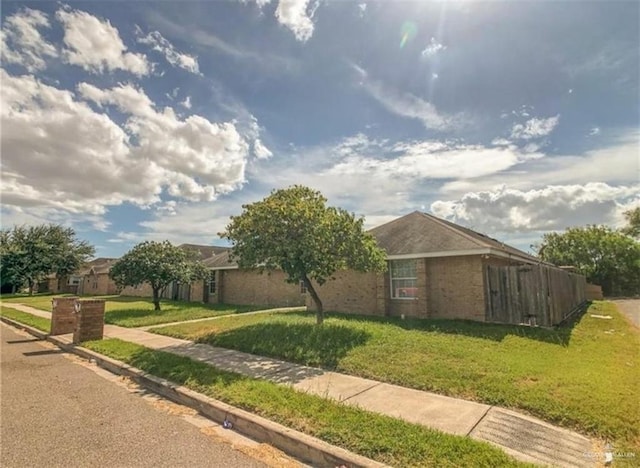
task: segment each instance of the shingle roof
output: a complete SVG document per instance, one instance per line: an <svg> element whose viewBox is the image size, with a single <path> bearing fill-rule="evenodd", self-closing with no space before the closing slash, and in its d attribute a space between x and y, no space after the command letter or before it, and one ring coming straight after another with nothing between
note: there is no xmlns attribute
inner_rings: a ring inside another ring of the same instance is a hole
<svg viewBox="0 0 640 468"><path fill-rule="evenodd" d="M231 248L227 247L191 244L184 244L178 246L183 249L192 251L197 252L198 256L197 259L203 261L219 254L227 251Z"/></svg>
<svg viewBox="0 0 640 468"><path fill-rule="evenodd" d="M118 260L115 258L107 258L101 257L92 260L86 263L83 268L79 271L79 275L84 275L89 274L92 270L96 274L109 273L111 266Z"/></svg>
<svg viewBox="0 0 640 468"><path fill-rule="evenodd" d="M202 262L207 268L217 269L226 268L233 268L237 267L237 263L230 259L230 249L227 250L207 259Z"/></svg>
<svg viewBox="0 0 640 468"><path fill-rule="evenodd" d="M377 227L369 231L376 239L380 247L386 251L387 255L403 255L472 250L486 248L492 248L511 255L515 255L533 261L539 262L540 260L520 250L480 233L426 213L416 211Z"/></svg>

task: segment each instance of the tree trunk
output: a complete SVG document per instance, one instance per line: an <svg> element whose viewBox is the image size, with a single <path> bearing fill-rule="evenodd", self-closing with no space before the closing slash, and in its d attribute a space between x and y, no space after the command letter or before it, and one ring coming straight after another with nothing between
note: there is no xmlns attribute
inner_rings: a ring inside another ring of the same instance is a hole
<svg viewBox="0 0 640 468"><path fill-rule="evenodd" d="M29 280L28 283L29 296L32 296L33 294L34 286L34 282L31 280Z"/></svg>
<svg viewBox="0 0 640 468"><path fill-rule="evenodd" d="M153 293L153 297L154 311L159 311L161 310L160 303L159 292L160 288L152 287Z"/></svg>
<svg viewBox="0 0 640 468"><path fill-rule="evenodd" d="M12 283L12 289L11 294L16 294L17 287L16 287L15 283Z"/></svg>
<svg viewBox="0 0 640 468"><path fill-rule="evenodd" d="M316 306L316 315L317 325L322 325L324 319L324 315L322 302L320 299L311 282L305 274L302 279Z"/></svg>

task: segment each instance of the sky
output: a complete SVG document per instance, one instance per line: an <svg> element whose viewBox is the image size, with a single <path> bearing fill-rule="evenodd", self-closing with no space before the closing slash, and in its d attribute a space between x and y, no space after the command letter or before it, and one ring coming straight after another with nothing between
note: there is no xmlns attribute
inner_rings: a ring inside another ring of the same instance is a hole
<svg viewBox="0 0 640 468"><path fill-rule="evenodd" d="M301 183L323 192L329 203L365 217L367 229L420 209L528 250L547 232L589 224L623 225L623 212L640 204L639 3L635 1L402 1L230 0L226 1L181 1L3 2L1 39L1 225L59 223L73 227L79 237L96 245L96 256L118 257L142 240L225 245L218 235L245 204L258 201L277 189Z"/></svg>

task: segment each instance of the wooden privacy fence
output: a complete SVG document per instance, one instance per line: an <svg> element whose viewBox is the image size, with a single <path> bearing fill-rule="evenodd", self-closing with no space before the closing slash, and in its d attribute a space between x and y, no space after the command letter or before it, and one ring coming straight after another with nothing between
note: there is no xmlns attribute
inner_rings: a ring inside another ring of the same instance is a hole
<svg viewBox="0 0 640 468"><path fill-rule="evenodd" d="M485 305L486 321L515 324L523 323L542 326L551 326L559 324L577 307L586 301L585 291L586 281L584 276L568 272L561 269L543 265L527 265L498 267L486 265L484 269L485 297Z"/></svg>

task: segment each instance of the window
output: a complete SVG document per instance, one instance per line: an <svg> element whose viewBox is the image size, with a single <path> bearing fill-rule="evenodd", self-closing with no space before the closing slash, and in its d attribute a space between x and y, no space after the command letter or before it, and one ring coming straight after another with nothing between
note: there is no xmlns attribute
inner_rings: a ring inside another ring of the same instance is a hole
<svg viewBox="0 0 640 468"><path fill-rule="evenodd" d="M216 292L216 271L211 271L210 273L209 286L209 294L215 294Z"/></svg>
<svg viewBox="0 0 640 468"><path fill-rule="evenodd" d="M78 285L81 281L81 277L77 276L70 276L68 279L68 285Z"/></svg>
<svg viewBox="0 0 640 468"><path fill-rule="evenodd" d="M301 280L300 283L300 293L302 294L306 294L307 292L307 288L304 283L305 282Z"/></svg>
<svg viewBox="0 0 640 468"><path fill-rule="evenodd" d="M416 260L396 260L390 262L391 297L394 299L409 299L417 297L417 285Z"/></svg>

